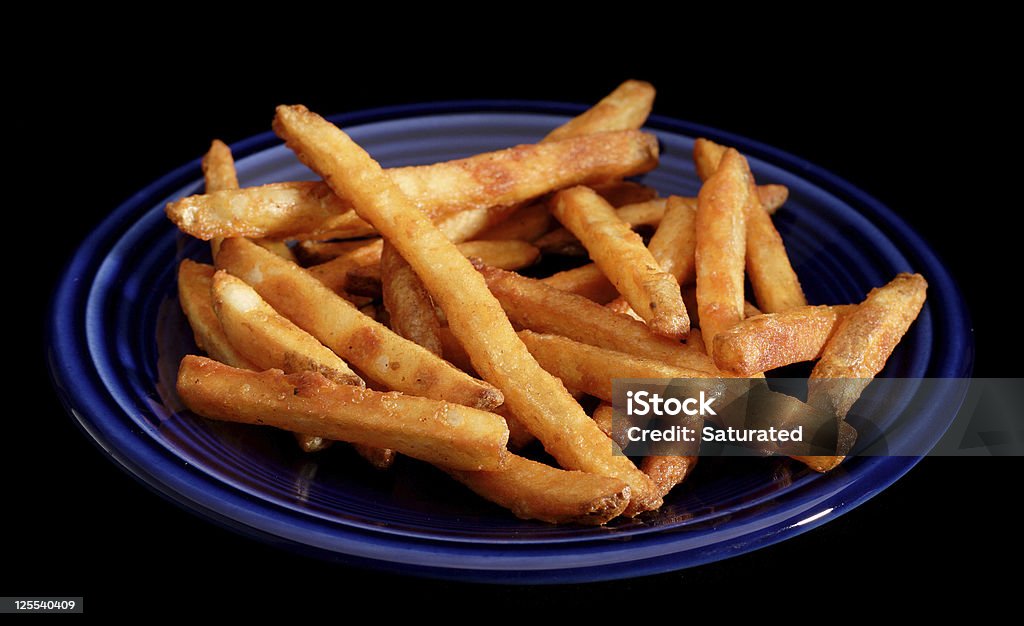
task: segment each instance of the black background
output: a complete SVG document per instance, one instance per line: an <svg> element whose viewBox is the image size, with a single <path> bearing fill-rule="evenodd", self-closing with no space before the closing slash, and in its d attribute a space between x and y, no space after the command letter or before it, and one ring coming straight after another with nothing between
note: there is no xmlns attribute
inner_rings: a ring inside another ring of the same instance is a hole
<svg viewBox="0 0 1024 626"><path fill-rule="evenodd" d="M659 89L655 112L726 129L779 147L836 172L898 211L932 244L953 271L973 312L979 376L1019 376L1019 333L1006 324L1014 309L1004 295L1019 279L1015 250L1020 191L1000 150L1011 143L1008 96L999 39L973 27L950 25L926 37L927 24L869 25L842 37L829 28L791 25L739 35L721 29L698 41L688 29L611 29L569 45L554 33L475 41L437 37L394 56L381 53L382 40L357 44L339 37L333 52L308 53L300 41L267 33L267 39L217 37L199 28L187 38L145 36L97 41L69 50L57 65L18 63L15 79L25 80L19 117L8 118L8 132L28 135L17 144L25 162L14 185L30 192L7 211L32 237L18 237L5 306L29 312L27 327L13 332L12 345L31 337L28 348L8 353L16 371L7 384L31 401L10 407L5 445L4 548L0 595L85 595L89 612L145 609L164 597L181 597L175 607L188 613L205 598L226 597L230 608L334 610L380 591L402 598L392 607L457 607L472 601L513 608L637 605L639 613L676 604L683 611L714 596L756 591L759 598L812 598L845 612L877 593L899 597L909 585L925 584L931 597L958 603L994 593L975 586L998 583L988 572L1019 559L1020 544L1003 504L1020 496L1017 459L926 459L893 487L832 523L768 549L691 570L620 582L545 588L463 585L374 573L300 556L225 531L161 499L117 468L77 430L50 388L41 337L51 286L76 245L108 211L169 169L200 155L214 136L232 142L268 128L275 104L301 102L324 114L406 102L472 98L530 98L588 103L596 100L626 77L649 79ZM754 603L769 614L795 607ZM655 48L644 43L657 35L666 44ZM965 42L964 29L980 40Z"/></svg>

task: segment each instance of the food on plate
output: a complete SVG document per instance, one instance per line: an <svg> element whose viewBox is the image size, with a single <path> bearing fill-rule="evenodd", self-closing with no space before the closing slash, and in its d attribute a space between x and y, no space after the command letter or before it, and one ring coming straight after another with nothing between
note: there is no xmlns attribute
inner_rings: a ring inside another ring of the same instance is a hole
<svg viewBox="0 0 1024 626"><path fill-rule="evenodd" d="M696 198L668 195L632 177L658 166L658 139L641 129L654 104L651 84L628 80L593 107L530 144L499 149L451 161L384 169L343 131L303 106L278 106L272 128L320 180L241 185L229 147L215 140L203 161L206 192L171 201L165 212L184 234L211 241L215 267L184 258L178 272L179 298L202 356L182 359L176 388L186 407L202 417L290 430L306 451L318 451L334 440L350 443L375 466L387 470L399 454L433 464L475 493L523 518L558 524L595 525L656 510L694 472L698 457L658 455L635 460L621 453L627 442L624 420L613 420L613 378L674 379L762 378L774 369L816 359L807 404L785 395L783 420L808 413L838 420L840 443L834 456L792 457L821 472L840 464L857 434L843 419L870 379L877 375L924 305L926 282L918 275L902 274L857 305L809 306L772 216L789 198L786 186L754 181L749 162L737 150L700 137L692 155L702 185ZM736 386L729 403L763 383ZM557 256L558 272L538 260ZM745 279L749 277L756 306L747 300Z"/></svg>

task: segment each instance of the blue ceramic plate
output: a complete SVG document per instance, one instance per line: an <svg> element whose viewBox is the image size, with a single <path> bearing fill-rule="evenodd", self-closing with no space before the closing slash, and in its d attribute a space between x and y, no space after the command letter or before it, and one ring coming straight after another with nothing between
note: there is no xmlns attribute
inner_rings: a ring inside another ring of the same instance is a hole
<svg viewBox="0 0 1024 626"><path fill-rule="evenodd" d="M786 459L705 459L691 480L671 494L662 510L635 520L619 520L600 528L559 527L523 521L481 500L428 466L403 458L391 472L375 472L342 447L312 457L300 453L286 433L207 421L184 411L172 392L178 360L195 347L176 301L175 271L181 257L208 260L207 245L182 237L164 215L165 202L203 190L198 159L166 175L119 207L84 241L57 289L50 321L50 360L55 383L68 409L85 430L116 462L148 485L190 509L250 535L354 563L415 574L496 582L565 582L620 578L668 571L726 558L786 539L837 517L892 483L918 460L912 457L855 458L828 475L818 475ZM888 208L822 169L762 144L708 128L655 115L647 126L661 138L662 165L644 179L662 192L695 195L700 185L691 161L692 137L705 136L736 147L749 156L758 180L788 185L792 197L775 218L811 303L851 303L901 271L920 271L930 282L928 305L892 358L884 375L906 377L966 377L974 354L965 307L947 271L919 237ZM339 116L333 119L386 166L428 163L534 141L581 108L564 104L486 101L407 106ZM251 185L312 177L271 133L234 144L241 183ZM921 413L921 423L940 434L961 398L934 397Z"/></svg>

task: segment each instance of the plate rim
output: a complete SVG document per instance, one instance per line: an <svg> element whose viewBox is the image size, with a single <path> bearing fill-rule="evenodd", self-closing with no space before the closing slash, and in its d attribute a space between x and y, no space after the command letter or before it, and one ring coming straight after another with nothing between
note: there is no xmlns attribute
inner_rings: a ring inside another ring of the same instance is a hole
<svg viewBox="0 0 1024 626"><path fill-rule="evenodd" d="M336 547L319 546L248 524L209 507L172 486L167 475L157 475L125 453L89 419L88 411L113 402L95 371L85 372L94 397L85 400L75 393L72 374L64 370L68 360L57 356L66 352L82 361L81 365L87 370L92 358L61 333L62 324L78 320L80 343L84 343L84 306L96 281L95 271L107 257L103 252L129 230L135 221L124 219L136 212L143 213L159 198L195 179L200 173L198 157L174 169L132 195L96 225L70 258L51 299L46 334L51 379L65 409L88 438L124 471L166 499L217 523L265 541L287 544L299 551L330 552L332 557L374 567L437 577L496 582L557 582L613 579L685 568L743 553L801 534L857 506L896 481L914 465L921 457L889 457L876 462L862 477L824 499L834 500L860 481L868 481L874 487L827 510L772 532L757 532L738 546L734 541L727 553L689 554L674 562L675 551L641 561L629 559L612 564L532 569L526 581L514 570L431 565L386 559L381 554L358 550L339 553ZM967 332L954 336L963 358L958 376L968 376L973 368L974 345L969 313L957 283L925 240L892 210L851 183L821 167L769 145L728 132L661 115L652 115L647 126L689 136L705 136L743 148L744 152L790 170L813 183L845 198L859 212L870 209L869 220L889 236L894 230L901 238L900 252L929 267L929 279L940 280L958 304L958 325ZM512 100L462 100L381 107L330 116L329 120L343 126L430 115L466 113L530 113L571 115L586 109L586 105L544 101ZM315 519L316 524L342 530L355 542L380 546L383 551L414 545L431 554L449 551L463 559L465 549L479 552L491 544L446 542L392 535L384 536ZM494 543L504 551L523 553L539 549L545 558L557 559L557 548L590 547L607 543L599 538L589 542L512 545ZM270 130L231 144L239 159L282 142ZM639 536L664 548L662 532ZM159 450L172 465L188 465L167 451ZM207 476L208 485L223 491L236 491ZM259 499L256 506L277 510L282 507ZM247 494L233 493L234 499L256 500ZM76 303L82 306L82 316L74 315ZM76 283L85 279L87 288Z"/></svg>

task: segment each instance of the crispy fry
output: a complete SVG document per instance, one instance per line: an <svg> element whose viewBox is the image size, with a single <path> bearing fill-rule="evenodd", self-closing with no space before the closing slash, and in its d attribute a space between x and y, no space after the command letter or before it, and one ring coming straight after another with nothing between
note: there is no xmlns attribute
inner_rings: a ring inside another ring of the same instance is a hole
<svg viewBox="0 0 1024 626"><path fill-rule="evenodd" d="M362 313L318 282L310 273L243 239L225 240L217 260L218 266L247 282L276 310L357 368L366 376L391 389L479 408L492 408L502 403L502 394L491 385L470 377L423 348L401 337Z"/></svg>
<svg viewBox="0 0 1024 626"><path fill-rule="evenodd" d="M694 159L698 175L701 179L705 181L713 175L725 154L727 147L713 142L705 138L698 138L694 144ZM762 207L770 216L788 199L788 188L782 185L758 185L756 189L756 196Z"/></svg>
<svg viewBox="0 0 1024 626"><path fill-rule="evenodd" d="M390 241L414 269L448 317L449 326L465 348L478 372L501 389L510 408L563 466L621 479L630 486L632 495L627 514L658 507L661 499L649 497L653 484L625 457L614 455L606 439L561 384L538 365L518 337L478 273L459 251L417 208L380 166L342 131L303 107L278 107L273 127L304 163L329 180L339 194L352 199L357 210ZM596 137L608 138L613 134L607 133Z"/></svg>
<svg viewBox="0 0 1024 626"><path fill-rule="evenodd" d="M468 237L465 239L494 240L518 240L526 242L531 242L541 236L549 230L554 221L545 202L535 202L519 208L502 221L472 237ZM442 225L438 223L439 228L444 232ZM447 236L454 241L459 242L451 236ZM458 215L468 213L464 212Z"/></svg>
<svg viewBox="0 0 1024 626"><path fill-rule="evenodd" d="M365 386L364 381L350 369L345 362L313 337L282 316L263 300L255 290L241 280L221 270L214 275L212 284L213 306L225 334L233 346L250 362L255 365L255 370L280 369L289 374L304 371L316 371L335 383Z"/></svg>
<svg viewBox="0 0 1024 626"><path fill-rule="evenodd" d="M440 325L430 296L420 279L409 265L390 244L385 243L380 261L383 301L388 312L392 330L439 356L443 355L440 335Z"/></svg>
<svg viewBox="0 0 1024 626"><path fill-rule="evenodd" d="M472 472L448 470L449 474L481 496L506 508L522 519L535 519L551 523L572 523L586 525L601 525L622 513L630 499L630 488L621 480L578 471L566 471L510 454L507 467L501 470Z"/></svg>
<svg viewBox="0 0 1024 626"><path fill-rule="evenodd" d="M681 368L658 361L582 343L558 335L542 334L524 330L519 333L520 337L543 368L560 379L567 388L584 392L608 402L612 402L612 378L711 378L713 374L688 368Z"/></svg>
<svg viewBox="0 0 1024 626"><path fill-rule="evenodd" d="M715 363L720 369L738 376L749 376L794 363L817 359L839 321L856 307L852 305L837 306L808 306L793 308L780 313L758 315L749 317L717 335L715 341Z"/></svg>
<svg viewBox="0 0 1024 626"><path fill-rule="evenodd" d="M612 439L620 448L624 448L628 443L628 439L625 427L626 421L622 420L617 424L613 418L614 412L612 404L605 402L601 402L595 410L593 415L593 419L605 435Z"/></svg>
<svg viewBox="0 0 1024 626"><path fill-rule="evenodd" d="M655 95L655 88L645 81L627 80L587 111L552 131L545 137L545 141L553 141L565 138L612 130L640 128L646 120L652 108Z"/></svg>
<svg viewBox="0 0 1024 626"><path fill-rule="evenodd" d="M885 286L873 289L864 301L840 321L823 349L820 359L811 374L808 389L808 403L817 408L831 412L841 418L845 416L874 376L882 370L888 358L920 312L926 298L927 282L921 275L901 273Z"/></svg>
<svg viewBox="0 0 1024 626"><path fill-rule="evenodd" d="M180 303L192 329L196 345L214 359L235 367L246 369L259 369L254 364L243 356L232 344L223 329L214 309L212 294L213 278L216 270L211 266L184 259L179 266L178 279L178 287Z"/></svg>
<svg viewBox="0 0 1024 626"><path fill-rule="evenodd" d="M581 342L600 347L660 361L670 365L720 375L710 358L678 342L652 332L645 324L627 316L616 313L586 298L554 288L547 283L490 267L480 267L480 272L512 322L535 332L559 335Z"/></svg>
<svg viewBox="0 0 1024 626"><path fill-rule="evenodd" d="M696 221L697 244L696 251L696 275L698 312L707 352L714 356L714 336L743 319L744 287L744 263L746 247L746 208L750 193L750 175L743 157L731 148L722 159L720 167L703 185L699 194Z"/></svg>
<svg viewBox="0 0 1024 626"><path fill-rule="evenodd" d="M683 482L693 470L699 457L695 456L646 456L641 463L641 470L651 477L663 498L667 495L672 489Z"/></svg>
<svg viewBox="0 0 1024 626"><path fill-rule="evenodd" d="M383 393L350 385L339 385L314 372L286 374L279 370L255 372L233 368L210 359L189 355L182 360L177 383L178 394L189 409L200 415L214 419L271 426L314 434L325 438L393 449L409 456L448 467L468 470L499 469L505 465L508 430L502 417L477 409L393 392ZM247 389L243 395L236 392L241 388Z"/></svg>
<svg viewBox="0 0 1024 626"><path fill-rule="evenodd" d="M658 164L658 148L655 136L632 130L577 137L544 144L526 145L433 165L389 169L388 176L425 213L435 217L462 210L515 205L564 186L605 181L646 172ZM359 232L360 228L350 211L350 200L334 195L324 182L290 182L188 197L168 204L167 215L182 231L202 239L220 236L240 236L308 239L342 230ZM356 236L368 234L363 224L361 234Z"/></svg>
<svg viewBox="0 0 1024 626"><path fill-rule="evenodd" d="M619 292L654 332L672 338L683 338L689 330L689 321L677 282L671 275L661 270L657 262L644 245L642 239L619 218L612 207L589 188L575 187L558 193L553 202L553 215L584 243L595 263L616 287Z"/></svg>
<svg viewBox="0 0 1024 626"><path fill-rule="evenodd" d="M237 189L239 185L232 154L229 147L220 140L216 138L211 144L210 148L202 159L201 163L205 184L205 192L210 193L223 190ZM216 257L221 242L221 238L215 238L210 241L212 258Z"/></svg>

